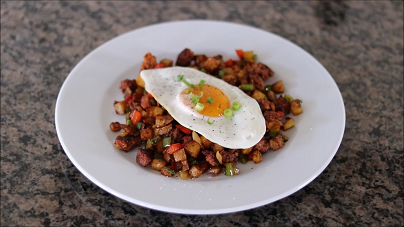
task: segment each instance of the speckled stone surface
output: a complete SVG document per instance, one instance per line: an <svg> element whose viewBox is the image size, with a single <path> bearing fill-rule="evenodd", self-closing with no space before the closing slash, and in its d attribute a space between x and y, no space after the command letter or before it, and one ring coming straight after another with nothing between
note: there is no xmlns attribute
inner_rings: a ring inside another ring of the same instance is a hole
<svg viewBox="0 0 404 227"><path fill-rule="evenodd" d="M1 1L1 226L195 226L345 226L403 226L403 1L348 2L344 3L292 2L183 2L56 2L52 1L36 2L15 2ZM59 144L54 125L54 108L59 89L71 69L88 53L101 44L118 35L136 28L160 22L186 19L210 19L231 21L251 25L280 35L296 43L309 52L325 66L337 82L345 102L347 119L345 135L338 153L323 173L305 188L282 200L253 210L224 215L210 216L175 215L147 209L127 203L109 194L88 180L72 165Z"/></svg>

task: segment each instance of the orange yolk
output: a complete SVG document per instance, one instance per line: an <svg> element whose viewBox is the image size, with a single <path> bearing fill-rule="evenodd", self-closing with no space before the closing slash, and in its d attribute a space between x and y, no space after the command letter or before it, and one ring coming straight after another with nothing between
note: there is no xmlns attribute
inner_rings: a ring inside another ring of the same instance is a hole
<svg viewBox="0 0 404 227"><path fill-rule="evenodd" d="M214 117L218 117L223 115L225 109L231 108L230 107L230 101L228 98L221 90L214 86L204 84L201 88L199 85L195 85L196 89L197 90L191 89L190 89L192 93L196 95L196 96L200 96L201 92L203 92L203 96L201 97L199 102L204 105L204 109L201 111L199 111L199 113L205 116ZM207 101L210 96L213 100L213 103L211 104ZM189 94L184 91L183 90L182 94Z"/></svg>

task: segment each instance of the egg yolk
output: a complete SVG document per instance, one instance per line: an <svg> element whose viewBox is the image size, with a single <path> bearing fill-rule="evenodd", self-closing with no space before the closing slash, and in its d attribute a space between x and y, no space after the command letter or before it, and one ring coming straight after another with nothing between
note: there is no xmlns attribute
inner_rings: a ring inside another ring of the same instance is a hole
<svg viewBox="0 0 404 227"><path fill-rule="evenodd" d="M195 85L196 89L190 89L190 92L183 91L182 94L188 94L191 92L197 96L200 96L201 92L203 92L203 96L199 98L199 103L200 103L204 105L204 109L201 111L197 111L201 114L205 116L214 117L218 117L223 115L225 109L231 108L230 107L230 101L226 95L219 89L217 87L205 84L204 86ZM214 102L210 103L208 102L208 98L212 98Z"/></svg>

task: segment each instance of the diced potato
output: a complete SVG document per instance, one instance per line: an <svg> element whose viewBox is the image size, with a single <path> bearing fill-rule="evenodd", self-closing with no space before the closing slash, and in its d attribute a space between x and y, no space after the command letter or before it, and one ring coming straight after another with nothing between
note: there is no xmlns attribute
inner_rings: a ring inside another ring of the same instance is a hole
<svg viewBox="0 0 404 227"><path fill-rule="evenodd" d="M209 57L206 61L202 63L203 69L204 67L207 73L212 72L218 68L220 64L220 61L215 59L211 57Z"/></svg>
<svg viewBox="0 0 404 227"><path fill-rule="evenodd" d="M145 128L141 130L141 139L144 141L152 138L153 136L153 130L150 128Z"/></svg>
<svg viewBox="0 0 404 227"><path fill-rule="evenodd" d="M223 70L226 76L227 75L232 75L233 73L233 69L231 68L224 68Z"/></svg>
<svg viewBox="0 0 404 227"><path fill-rule="evenodd" d="M200 136L201 142L202 147L205 149L209 149L211 147L212 143L212 142L207 139L203 136Z"/></svg>
<svg viewBox="0 0 404 227"><path fill-rule="evenodd" d="M270 145L271 149L275 151L283 147L284 146L284 142L281 136L279 135L274 138L269 140Z"/></svg>
<svg viewBox="0 0 404 227"><path fill-rule="evenodd" d="M193 141L193 140L189 142L185 145L185 149L186 153L190 155L195 158L197 157L201 149L201 147L199 143L195 141Z"/></svg>
<svg viewBox="0 0 404 227"><path fill-rule="evenodd" d="M245 69L240 70L237 74L237 76L241 84L247 84L249 83L248 78L246 74L246 73Z"/></svg>
<svg viewBox="0 0 404 227"><path fill-rule="evenodd" d="M272 90L276 93L283 93L284 91L283 81L281 80L276 82L272 85Z"/></svg>
<svg viewBox="0 0 404 227"><path fill-rule="evenodd" d="M212 167L206 172L213 175L211 176L216 176L220 174L222 170L222 167Z"/></svg>
<svg viewBox="0 0 404 227"><path fill-rule="evenodd" d="M216 153L216 158L219 162L221 165L223 163L222 158L222 156L218 150Z"/></svg>
<svg viewBox="0 0 404 227"><path fill-rule="evenodd" d="M267 94L268 99L271 101L276 99L276 95L274 91L270 90L269 90Z"/></svg>
<svg viewBox="0 0 404 227"><path fill-rule="evenodd" d="M163 59L160 61L160 65L161 64L165 67L172 67L173 65L173 61L169 59Z"/></svg>
<svg viewBox="0 0 404 227"><path fill-rule="evenodd" d="M190 175L194 178L196 178L200 176L203 172L202 170L197 167L197 165L193 165L189 171Z"/></svg>
<svg viewBox="0 0 404 227"><path fill-rule="evenodd" d="M248 154L252 151L253 147L250 148L244 149L241 150L242 155L243 154L247 154L246 155Z"/></svg>
<svg viewBox="0 0 404 227"><path fill-rule="evenodd" d="M246 62L253 63L255 62L254 55L253 51L244 51L243 54L243 58Z"/></svg>
<svg viewBox="0 0 404 227"><path fill-rule="evenodd" d="M121 101L119 102L115 101L114 104L114 106L116 114L123 115L126 113L126 103L125 101Z"/></svg>
<svg viewBox="0 0 404 227"><path fill-rule="evenodd" d="M252 95L252 99L253 98L257 100L267 99L265 98L267 98L265 94L257 90L255 90Z"/></svg>
<svg viewBox="0 0 404 227"><path fill-rule="evenodd" d="M154 117L163 115L164 111L165 110L160 107L156 106L150 106L152 107L148 107L146 110L149 117L150 116Z"/></svg>
<svg viewBox="0 0 404 227"><path fill-rule="evenodd" d="M117 132L121 130L121 127L119 122L113 122L110 124L110 128L112 132Z"/></svg>
<svg viewBox="0 0 404 227"><path fill-rule="evenodd" d="M163 147L163 143L161 139L157 141L156 144L156 149L158 153L162 153L162 152L164 148Z"/></svg>
<svg viewBox="0 0 404 227"><path fill-rule="evenodd" d="M173 160L172 155L168 154L167 152L163 152L163 157L166 162L174 161Z"/></svg>
<svg viewBox="0 0 404 227"><path fill-rule="evenodd" d="M172 122L173 120L173 118L169 115L166 115L162 116L156 116L155 120L157 121L155 123L156 127L162 127Z"/></svg>
<svg viewBox="0 0 404 227"><path fill-rule="evenodd" d="M253 160L255 164L260 163L262 161L262 157L261 153L257 150L253 151L252 151L251 155L252 159Z"/></svg>
<svg viewBox="0 0 404 227"><path fill-rule="evenodd" d="M181 180L186 180L190 178L191 178L191 177L188 171L187 171L181 170L183 171L179 171L178 173Z"/></svg>
<svg viewBox="0 0 404 227"><path fill-rule="evenodd" d="M166 164L166 162L162 160L157 159L153 159L152 163L151 164L151 168L155 170L161 171L161 170Z"/></svg>
<svg viewBox="0 0 404 227"><path fill-rule="evenodd" d="M215 152L224 150L223 146L220 145L215 143L214 145L213 143L212 150Z"/></svg>
<svg viewBox="0 0 404 227"><path fill-rule="evenodd" d="M278 133L280 132L281 126L283 126L282 122L280 121L275 121L273 125L270 130L275 132Z"/></svg>
<svg viewBox="0 0 404 227"><path fill-rule="evenodd" d="M178 162L186 160L187 158L184 148L183 148L179 150L174 153L173 156L175 161Z"/></svg>
<svg viewBox="0 0 404 227"><path fill-rule="evenodd" d="M295 123L293 119L294 118L287 118L285 124L283 126L283 130L285 130L285 131L291 128L295 125Z"/></svg>
<svg viewBox="0 0 404 227"><path fill-rule="evenodd" d="M145 84L143 80L140 76L141 75L139 75L136 80L136 84L139 86L144 88L145 86Z"/></svg>
<svg viewBox="0 0 404 227"><path fill-rule="evenodd" d="M237 83L237 77L231 74L227 75L225 75L222 79L226 82L232 85L236 85Z"/></svg>
<svg viewBox="0 0 404 227"><path fill-rule="evenodd" d="M302 113L302 109L301 104L299 99L296 99L292 101L291 104L291 111L293 115L298 115Z"/></svg>
<svg viewBox="0 0 404 227"><path fill-rule="evenodd" d="M238 167L234 167L234 175L239 175L240 173L240 169Z"/></svg>
<svg viewBox="0 0 404 227"><path fill-rule="evenodd" d="M194 131L192 131L192 136L193 140L197 142L201 145L201 143L202 145L201 140L198 134Z"/></svg>
<svg viewBox="0 0 404 227"><path fill-rule="evenodd" d="M169 133L170 132L172 128L172 124L170 124L163 127L157 128L154 129L154 134L157 135L164 135Z"/></svg>
<svg viewBox="0 0 404 227"><path fill-rule="evenodd" d="M189 170L189 165L187 160L183 160L182 162L181 160L182 165L182 169L183 171L188 170Z"/></svg>

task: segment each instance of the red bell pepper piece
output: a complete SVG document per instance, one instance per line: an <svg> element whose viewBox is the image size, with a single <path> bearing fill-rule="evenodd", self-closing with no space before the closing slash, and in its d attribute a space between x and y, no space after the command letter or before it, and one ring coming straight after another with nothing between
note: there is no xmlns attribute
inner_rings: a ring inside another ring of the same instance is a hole
<svg viewBox="0 0 404 227"><path fill-rule="evenodd" d="M173 154L184 147L183 146L181 143L175 143L177 144L172 144L171 146L167 148L166 152L171 155L172 154Z"/></svg>
<svg viewBox="0 0 404 227"><path fill-rule="evenodd" d="M236 52L240 59L244 58L243 57L243 52L244 54L243 50L239 49L237 50L236 51Z"/></svg>
<svg viewBox="0 0 404 227"><path fill-rule="evenodd" d="M162 64L158 64L153 68L156 69L164 68L164 65Z"/></svg>
<svg viewBox="0 0 404 227"><path fill-rule="evenodd" d="M181 131L188 135L193 131L181 125L176 125L177 128Z"/></svg>
<svg viewBox="0 0 404 227"><path fill-rule="evenodd" d="M133 94L129 95L125 100L126 103L128 103L130 99L131 100L133 96Z"/></svg>
<svg viewBox="0 0 404 227"><path fill-rule="evenodd" d="M230 59L226 61L225 64L226 67L232 67L234 63L232 59Z"/></svg>
<svg viewBox="0 0 404 227"><path fill-rule="evenodd" d="M131 116L131 120L133 124L134 125L135 125L141 120L142 116L142 115L138 110L134 110L131 115L130 118Z"/></svg>
<svg viewBox="0 0 404 227"><path fill-rule="evenodd" d="M152 94L149 93L148 96L148 98L153 98Z"/></svg>

